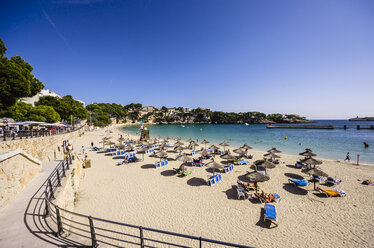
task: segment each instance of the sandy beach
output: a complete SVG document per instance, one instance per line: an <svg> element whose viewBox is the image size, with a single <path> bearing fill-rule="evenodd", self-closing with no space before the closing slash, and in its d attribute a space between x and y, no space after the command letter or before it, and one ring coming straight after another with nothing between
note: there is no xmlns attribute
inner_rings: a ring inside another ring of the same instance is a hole
<svg viewBox="0 0 374 248"><path fill-rule="evenodd" d="M313 184L300 188L287 183L289 178L311 178L293 166L302 156L281 154L281 162L276 168L269 170L271 180L258 184L266 193L278 193L281 197L281 201L276 203L279 226L271 229L263 222L264 204L256 200L238 200L236 190L237 180L243 178L247 171L252 171L249 165L236 165L231 173L221 173L222 181L218 185L208 186L206 180L213 174L208 167L191 167L193 173L183 178L175 175L173 168L177 168L182 163L174 160L177 153L170 152L168 166L156 169L154 165L158 159L144 155L144 161L119 166L115 165L122 160L112 156L107 156L103 153L88 151L88 157L92 163L92 167L86 170L77 197L76 212L101 218L137 225L246 245L258 247L312 247L316 246L333 247L374 247L374 218L373 214L374 202L374 186L361 185L356 179L374 179L374 166L368 165L357 166L336 161L324 160L320 166L328 175L344 180L339 185L330 187L324 185L320 187L331 189L340 189L346 192L346 197L326 197L313 190ZM100 148L102 139L107 133L107 129L99 129L88 133L72 141L77 153L81 146L89 147L91 142ZM119 131L118 126L109 127L114 142L123 133ZM263 158L264 151L248 150L254 156L250 162ZM220 162L218 155L214 161ZM232 150L237 147L228 147ZM217 247L212 245L204 247ZM126 247L132 247L129 243Z"/></svg>

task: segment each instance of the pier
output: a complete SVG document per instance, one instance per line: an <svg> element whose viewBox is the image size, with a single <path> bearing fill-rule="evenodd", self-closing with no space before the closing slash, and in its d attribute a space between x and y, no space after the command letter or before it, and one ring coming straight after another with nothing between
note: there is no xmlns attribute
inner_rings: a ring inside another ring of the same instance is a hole
<svg viewBox="0 0 374 248"><path fill-rule="evenodd" d="M274 125L270 124L265 127L270 128L276 128L295 129L330 129L341 128L343 129L354 128L358 130L374 130L374 125L364 125L366 126L360 125Z"/></svg>

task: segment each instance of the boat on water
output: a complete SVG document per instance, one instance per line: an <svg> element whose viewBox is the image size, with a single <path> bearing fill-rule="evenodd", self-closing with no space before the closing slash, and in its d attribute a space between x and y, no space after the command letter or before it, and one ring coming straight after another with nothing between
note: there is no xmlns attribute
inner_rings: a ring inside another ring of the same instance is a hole
<svg viewBox="0 0 374 248"><path fill-rule="evenodd" d="M245 123L245 126L249 126L249 124L247 123Z"/></svg>
<svg viewBox="0 0 374 248"><path fill-rule="evenodd" d="M185 126L184 125L180 125L180 127L184 128Z"/></svg>

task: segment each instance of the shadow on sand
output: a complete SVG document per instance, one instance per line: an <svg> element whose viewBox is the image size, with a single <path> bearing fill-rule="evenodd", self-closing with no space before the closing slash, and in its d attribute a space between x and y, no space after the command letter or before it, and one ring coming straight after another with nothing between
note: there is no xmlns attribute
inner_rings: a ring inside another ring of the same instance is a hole
<svg viewBox="0 0 374 248"><path fill-rule="evenodd" d="M160 174L164 176L175 176L176 174L177 173L173 170L165 170L164 172L163 170Z"/></svg>
<svg viewBox="0 0 374 248"><path fill-rule="evenodd" d="M155 165L153 164L145 164L140 167L143 169L150 169L155 168Z"/></svg>
<svg viewBox="0 0 374 248"><path fill-rule="evenodd" d="M297 195L307 195L308 193L308 191L304 189L294 185L294 184L289 183L285 183L283 187L283 189L290 193Z"/></svg>
<svg viewBox="0 0 374 248"><path fill-rule="evenodd" d="M206 180L205 180L202 178L194 177L190 179L187 182L187 184L190 186L208 186Z"/></svg>
<svg viewBox="0 0 374 248"><path fill-rule="evenodd" d="M304 177L300 175L292 173L285 173L284 175L287 177L298 180L300 179L304 179Z"/></svg>

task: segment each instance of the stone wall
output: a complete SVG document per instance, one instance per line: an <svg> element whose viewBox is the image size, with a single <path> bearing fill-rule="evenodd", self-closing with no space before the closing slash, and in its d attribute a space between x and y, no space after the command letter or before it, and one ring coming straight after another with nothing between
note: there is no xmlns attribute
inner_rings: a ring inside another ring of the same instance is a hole
<svg viewBox="0 0 374 248"><path fill-rule="evenodd" d="M54 153L56 150L57 159L62 159L63 155L61 147L63 140L70 140L77 137L83 133L84 127L83 129L73 132L64 134L49 136L33 138L12 140L0 141L0 152L3 151L20 148L25 151L32 156L42 161L50 161L54 160ZM58 152L58 148L60 145L60 152Z"/></svg>
<svg viewBox="0 0 374 248"><path fill-rule="evenodd" d="M42 170L41 161L33 157L20 149L15 149L2 152L0 152L0 209L2 208L18 194L34 176Z"/></svg>

